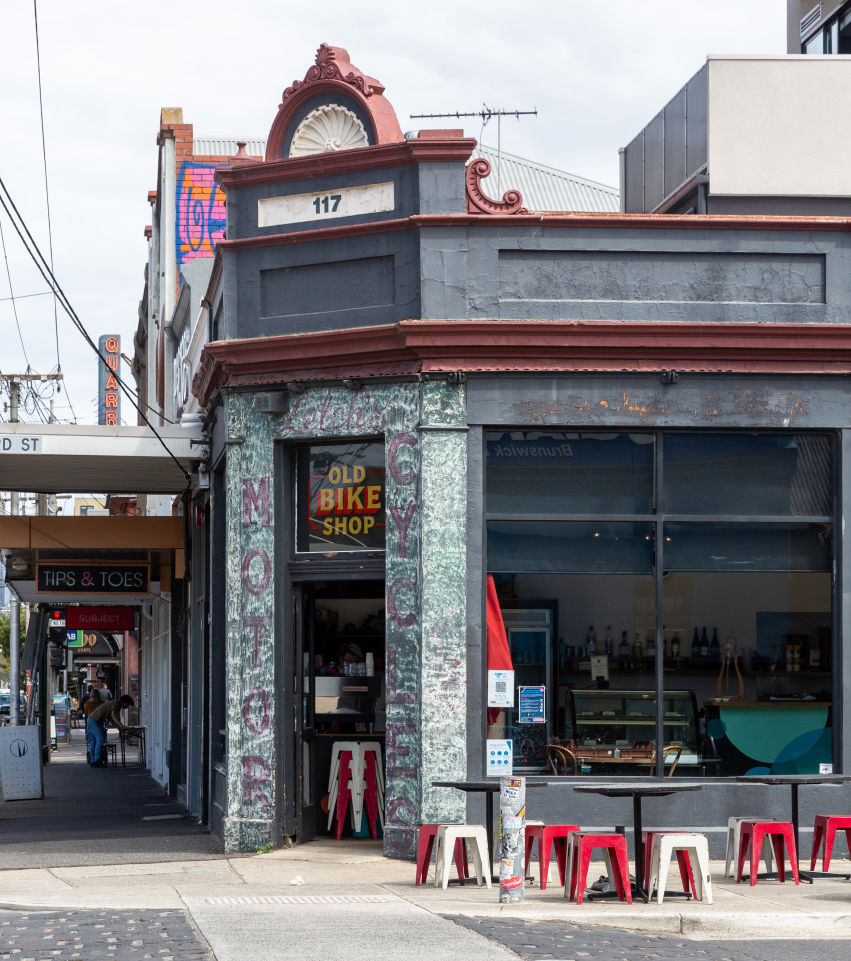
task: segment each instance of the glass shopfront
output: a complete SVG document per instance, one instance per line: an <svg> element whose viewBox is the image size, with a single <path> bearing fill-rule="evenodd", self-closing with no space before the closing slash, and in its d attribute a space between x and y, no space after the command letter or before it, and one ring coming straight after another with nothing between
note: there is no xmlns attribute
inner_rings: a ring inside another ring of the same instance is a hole
<svg viewBox="0 0 851 961"><path fill-rule="evenodd" d="M649 774L661 731L666 772L691 776L731 776L749 773L819 773L832 763L834 503L834 437L828 433L495 431L487 434L487 570L494 577L510 648L517 687L545 687L544 720L519 715L517 690L514 710L504 710L487 736L512 738L515 770L549 772L548 744L567 747L560 757L579 774Z"/></svg>

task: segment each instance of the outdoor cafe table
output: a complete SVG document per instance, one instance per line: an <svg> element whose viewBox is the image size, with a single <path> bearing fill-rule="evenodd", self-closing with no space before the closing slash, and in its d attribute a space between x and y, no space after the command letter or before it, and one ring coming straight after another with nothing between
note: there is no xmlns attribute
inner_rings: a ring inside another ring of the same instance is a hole
<svg viewBox="0 0 851 961"><path fill-rule="evenodd" d="M758 783L772 785L789 785L791 789L791 822L793 827L796 855L800 862L798 787L803 784L840 784L851 780L851 775L839 774L755 774L737 776L736 781L744 783ZM799 878L812 884L814 872L799 872ZM737 859L739 852L734 852Z"/></svg>
<svg viewBox="0 0 851 961"><path fill-rule="evenodd" d="M608 797L632 797L633 806L636 893L648 897L644 887L642 825L641 802L644 797L662 797L677 793L701 790L702 784L675 781L671 779L660 779L646 782L603 783L575 785L573 790L579 793L596 794Z"/></svg>
<svg viewBox="0 0 851 961"><path fill-rule="evenodd" d="M476 792L486 793L488 795L486 807L486 826L489 867L491 873L493 868L493 854L492 849L494 830L494 799L500 788L500 778L494 778L486 781L438 781L432 782L432 787L444 787L457 789L467 793ZM526 788L546 787L548 782L543 780L539 781L526 779ZM518 777L524 775L508 775Z"/></svg>

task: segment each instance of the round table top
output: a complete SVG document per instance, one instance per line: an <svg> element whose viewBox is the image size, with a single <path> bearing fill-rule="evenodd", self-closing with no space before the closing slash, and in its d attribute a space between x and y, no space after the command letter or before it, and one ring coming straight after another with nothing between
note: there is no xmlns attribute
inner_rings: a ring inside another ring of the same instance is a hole
<svg viewBox="0 0 851 961"><path fill-rule="evenodd" d="M691 791L701 790L703 785L689 782L680 782L664 783L659 780L645 784L634 782L624 782L607 784L601 783L585 785L574 785L574 790L581 793L592 793L610 797L665 796L670 794Z"/></svg>
<svg viewBox="0 0 851 961"><path fill-rule="evenodd" d="M840 784L851 780L851 775L845 774L755 774L736 776L736 782L747 782L771 784Z"/></svg>
<svg viewBox="0 0 851 961"><path fill-rule="evenodd" d="M433 787L449 787L464 791L475 791L498 792L500 788L500 778L497 777L491 780L483 781L460 780L458 781L437 781L431 782ZM530 780L527 777L526 788L547 786L547 782ZM524 775L506 775L509 777L519 777Z"/></svg>

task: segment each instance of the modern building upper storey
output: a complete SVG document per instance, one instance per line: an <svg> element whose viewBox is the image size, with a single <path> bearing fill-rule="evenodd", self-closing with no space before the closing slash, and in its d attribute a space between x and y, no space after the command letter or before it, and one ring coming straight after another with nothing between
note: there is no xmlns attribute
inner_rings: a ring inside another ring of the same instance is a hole
<svg viewBox="0 0 851 961"><path fill-rule="evenodd" d="M827 54L851 54L851 2L845 0L813 4L811 0L787 0L787 53L801 53L814 55Z"/></svg>
<svg viewBox="0 0 851 961"><path fill-rule="evenodd" d="M851 167L848 163L851 134L838 118L847 116L851 107L851 86L848 82L849 56L771 55L767 56L712 56L621 152L621 209L628 213L664 213L740 215L847 216L851 210Z"/></svg>

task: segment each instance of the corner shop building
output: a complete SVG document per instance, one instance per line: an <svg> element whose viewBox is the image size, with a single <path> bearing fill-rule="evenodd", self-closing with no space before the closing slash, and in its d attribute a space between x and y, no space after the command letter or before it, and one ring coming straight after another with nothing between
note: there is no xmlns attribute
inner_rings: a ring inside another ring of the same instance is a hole
<svg viewBox="0 0 851 961"><path fill-rule="evenodd" d="M227 193L227 239L220 243L208 293L210 337L192 389L211 414L212 821L228 849L251 849L286 834L304 842L322 830L323 754L333 736L384 736L386 752L386 852L410 857L419 823L465 818L466 799L431 782L485 776L487 736L513 738L514 772L546 777L545 744L573 740L588 775L647 776L647 765L616 766L614 752L647 751L660 740L681 747L677 773L706 780L705 790L647 809L652 824L719 824L755 801L733 776L758 771L847 771L849 746L841 731L847 685L841 641L848 628L848 548L842 535L849 443L846 386L851 360L848 220L799 212L784 216L532 213L515 194L489 199L480 163L466 165L475 145L458 131L426 131L404 138L380 84L351 65L345 51L323 46L305 78L286 90L261 163L234 158L218 175ZM508 711L488 730L485 575L494 576L511 644L517 685L544 689L545 722L531 723ZM349 637L374 657L379 690L367 711L356 705L351 722L324 714L319 699L326 662ZM604 825L627 815L574 794L566 781L535 792L536 816ZM760 796L760 810L784 812L787 797Z"/></svg>

